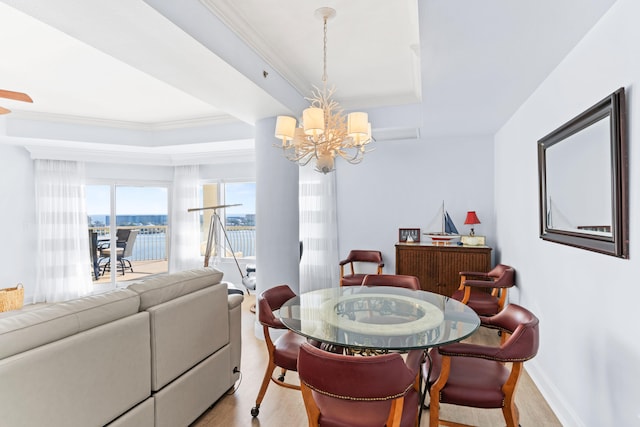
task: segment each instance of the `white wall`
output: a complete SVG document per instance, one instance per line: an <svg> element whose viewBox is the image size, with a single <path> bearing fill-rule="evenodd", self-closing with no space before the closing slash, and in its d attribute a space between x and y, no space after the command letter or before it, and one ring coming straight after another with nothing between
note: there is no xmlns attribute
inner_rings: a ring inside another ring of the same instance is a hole
<svg viewBox="0 0 640 427"><path fill-rule="evenodd" d="M169 185L173 179L173 168L169 166L158 166L144 165L122 164L94 163L86 163L85 170L86 179L90 182L94 180L105 180L114 181L119 184L126 183L138 182L151 184L156 183L159 185Z"/></svg>
<svg viewBox="0 0 640 427"><path fill-rule="evenodd" d="M395 244L398 240L398 228L420 228L421 232L438 230L433 227L440 227L438 217L443 200L460 234L468 234L469 228L464 222L467 210L475 210L482 224L475 225L475 234L487 236L487 244L493 247L495 240L493 177L493 138L486 136L465 137L376 142L372 144L374 150L366 155L361 164L350 165L341 160L336 160L337 178L339 242L340 259L345 258L350 249L381 249L385 264L384 273L395 274Z"/></svg>
<svg viewBox="0 0 640 427"><path fill-rule="evenodd" d="M640 95L634 86L640 81L640 58L635 47L640 39L640 26L636 25L640 12L640 3L635 0L619 0L496 135L495 180L497 239L503 261L517 269L517 292L511 293L512 301L529 308L540 318L541 341L539 354L525 366L565 426L640 426L640 342L637 338L639 288L636 284L640 270L640 233L636 214L640 200L640 193L633 190L640 177L640 152L634 149L640 123L636 113ZM536 141L620 87L625 87L627 96L629 149L630 258L626 260L544 241L539 238L537 158Z"/></svg>
<svg viewBox="0 0 640 427"><path fill-rule="evenodd" d="M31 295L36 278L36 271L35 264L36 260L35 201L35 186L33 174L33 164L27 151L23 148L6 144L5 138L0 135L0 173L2 177L0 181L0 234L3 242L0 246L0 288L12 287L21 282L25 287L25 301Z"/></svg>

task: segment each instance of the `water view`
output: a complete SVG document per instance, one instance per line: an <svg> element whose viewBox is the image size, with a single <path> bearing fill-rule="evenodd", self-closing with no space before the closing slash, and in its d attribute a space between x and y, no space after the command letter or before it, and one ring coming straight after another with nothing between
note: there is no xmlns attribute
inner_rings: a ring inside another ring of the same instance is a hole
<svg viewBox="0 0 640 427"><path fill-rule="evenodd" d="M168 249L167 215L117 215L116 220L117 227L138 229L139 231L133 246L131 259L135 261L158 260L167 260ZM243 257L255 256L255 215L238 215L227 218L226 233L233 251ZM97 231L100 239L108 239L110 223L109 215L90 215L89 220L90 228ZM202 247L206 244L206 233L202 232ZM221 233L221 239L225 239Z"/></svg>

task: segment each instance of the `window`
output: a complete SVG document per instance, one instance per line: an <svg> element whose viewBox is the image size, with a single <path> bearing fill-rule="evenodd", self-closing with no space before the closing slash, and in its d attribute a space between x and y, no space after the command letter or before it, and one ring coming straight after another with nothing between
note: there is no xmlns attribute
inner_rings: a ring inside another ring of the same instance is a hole
<svg viewBox="0 0 640 427"><path fill-rule="evenodd" d="M112 287L117 281L134 280L152 274L168 272L167 252L168 238L168 189L164 187L146 186L107 185L86 185L86 196L89 231L96 233L98 241L96 273L98 277L93 276L98 287ZM138 232L127 241L117 241L116 233L120 235L130 234L134 230ZM114 259L109 258L110 251L104 250L111 247L115 240L118 248L117 258L113 252ZM112 234L112 217L115 217L115 229Z"/></svg>
<svg viewBox="0 0 640 427"><path fill-rule="evenodd" d="M255 199L256 189L255 182L225 182L221 183L204 184L202 188L202 207L210 207L224 205L240 205L217 209L214 211L219 215L220 221L213 219L218 229L214 231L214 244L210 255L215 256L224 254L224 257L232 257L232 250L238 258L255 257ZM201 218L202 230L202 253L205 253L211 218L215 214L213 210L204 210ZM224 229L220 226L224 223Z"/></svg>

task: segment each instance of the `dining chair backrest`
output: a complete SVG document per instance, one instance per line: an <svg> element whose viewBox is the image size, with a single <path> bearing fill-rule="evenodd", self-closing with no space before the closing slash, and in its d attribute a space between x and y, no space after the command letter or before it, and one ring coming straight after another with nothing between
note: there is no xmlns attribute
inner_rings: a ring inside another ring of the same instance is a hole
<svg viewBox="0 0 640 427"><path fill-rule="evenodd" d="M494 283L494 287L504 288L513 286L515 282L515 270L510 266L503 264L497 264L492 270L487 273L487 276L493 279Z"/></svg>
<svg viewBox="0 0 640 427"><path fill-rule="evenodd" d="M419 280L416 276L406 275L378 274L366 275L362 282L362 286L390 286L408 288L406 289L420 290L421 288Z"/></svg>
<svg viewBox="0 0 640 427"><path fill-rule="evenodd" d="M375 425L398 426L417 426L419 399L419 374L422 355L422 350L413 350L409 352L405 361L399 353L362 357L331 353L317 348L308 343L302 343L298 357L298 372L301 382L301 388L310 426L327 425L371 426Z"/></svg>
<svg viewBox="0 0 640 427"><path fill-rule="evenodd" d="M535 356L539 348L539 320L533 313L521 306L516 304L509 304L499 313L493 316L481 316L481 325L485 327L499 330L507 334L507 338L501 345L501 351L494 356L500 361L507 362L516 360L521 361L529 360Z"/></svg>
<svg viewBox="0 0 640 427"><path fill-rule="evenodd" d="M460 272L460 286L452 295L453 298L466 304L479 314L487 316L496 314L504 308L507 302L508 288L515 286L515 268L504 264L498 264L493 269L488 272L478 272L464 271Z"/></svg>
<svg viewBox="0 0 640 427"><path fill-rule="evenodd" d="M288 285L280 285L263 291L258 297L258 321L264 326L277 329L287 329L273 312L279 310L284 303L296 295Z"/></svg>

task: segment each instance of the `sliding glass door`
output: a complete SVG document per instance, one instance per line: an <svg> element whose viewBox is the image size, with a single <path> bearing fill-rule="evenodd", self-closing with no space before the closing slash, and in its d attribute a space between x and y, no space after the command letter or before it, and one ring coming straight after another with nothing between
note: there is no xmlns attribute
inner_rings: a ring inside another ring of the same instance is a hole
<svg viewBox="0 0 640 427"><path fill-rule="evenodd" d="M168 272L167 256L168 252L168 191L166 187L105 184L100 185L88 185L86 189L87 205L90 238L95 240L95 257L91 267L94 275L94 282L98 288L111 288L120 282L136 280L149 275Z"/></svg>

